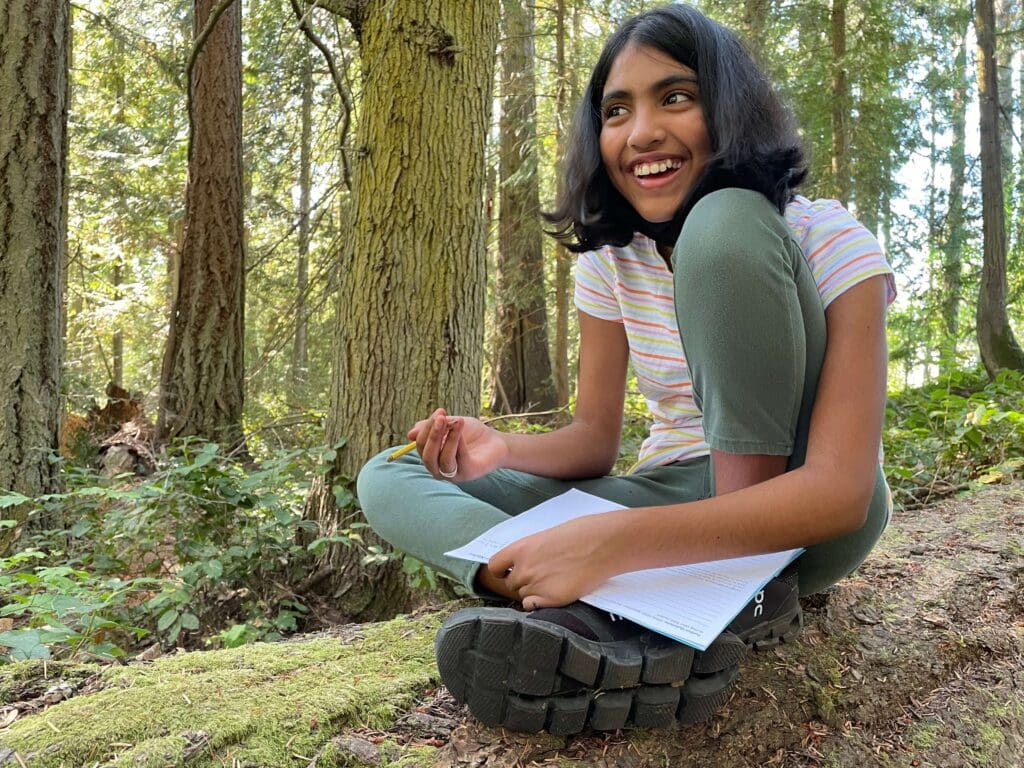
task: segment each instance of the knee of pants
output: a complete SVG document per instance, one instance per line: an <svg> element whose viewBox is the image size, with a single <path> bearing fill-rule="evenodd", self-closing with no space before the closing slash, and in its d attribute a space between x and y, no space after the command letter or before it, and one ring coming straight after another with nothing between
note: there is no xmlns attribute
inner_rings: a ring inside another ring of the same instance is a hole
<svg viewBox="0 0 1024 768"><path fill-rule="evenodd" d="M396 469L398 465L387 462L387 458L396 448L389 448L370 459L359 472L356 483L357 496L364 516L375 532L387 541L392 542L394 529L398 521L394 519L404 507L396 502L399 495Z"/></svg>
<svg viewBox="0 0 1024 768"><path fill-rule="evenodd" d="M740 283L763 287L766 277L780 272L793 272L788 262L789 250L786 243L791 237L788 227L776 208L764 195L750 190L730 188L716 191L702 198L693 208L686 220L673 253L673 268L677 290L685 290L703 303L733 298Z"/></svg>

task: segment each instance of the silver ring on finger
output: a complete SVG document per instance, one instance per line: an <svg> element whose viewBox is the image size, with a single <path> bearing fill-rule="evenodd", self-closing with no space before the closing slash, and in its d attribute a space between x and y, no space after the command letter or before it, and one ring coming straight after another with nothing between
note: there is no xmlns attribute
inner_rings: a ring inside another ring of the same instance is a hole
<svg viewBox="0 0 1024 768"><path fill-rule="evenodd" d="M447 479L451 479L455 477L458 473L458 469L457 465L451 472L446 472L438 466L438 471L441 476Z"/></svg>

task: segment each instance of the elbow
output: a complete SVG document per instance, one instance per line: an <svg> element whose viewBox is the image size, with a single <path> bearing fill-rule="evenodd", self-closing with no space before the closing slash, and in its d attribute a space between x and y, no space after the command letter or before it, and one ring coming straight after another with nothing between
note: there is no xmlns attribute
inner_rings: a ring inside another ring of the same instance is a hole
<svg viewBox="0 0 1024 768"><path fill-rule="evenodd" d="M834 487L834 505L833 510L834 518L837 528L836 537L852 534L863 528L867 521L874 490L874 475L868 480L857 482L851 479Z"/></svg>
<svg viewBox="0 0 1024 768"><path fill-rule="evenodd" d="M828 521L828 529L823 541L848 535L860 530L866 524L876 489L877 464L859 470L837 463L829 468L804 465L814 474L815 481L812 493L820 502L820 519Z"/></svg>

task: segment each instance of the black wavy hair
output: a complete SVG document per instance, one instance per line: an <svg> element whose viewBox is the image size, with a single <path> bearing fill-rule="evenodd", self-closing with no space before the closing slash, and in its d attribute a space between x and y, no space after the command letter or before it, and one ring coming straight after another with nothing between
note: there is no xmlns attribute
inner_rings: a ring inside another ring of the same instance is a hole
<svg viewBox="0 0 1024 768"><path fill-rule="evenodd" d="M543 215L554 227L548 232L572 251L580 252L606 245L626 246L639 230L664 245L673 245L689 210L703 196L717 189L736 186L761 192L782 212L807 173L802 146L791 115L766 77L736 35L690 6L676 4L647 11L625 22L606 43L595 66L569 132L567 150L561 165L562 181L554 209ZM600 104L610 69L618 55L629 45L645 46L659 50L696 72L712 154L705 170L672 220L656 224L644 220L613 186L601 159L599 139L602 125Z"/></svg>

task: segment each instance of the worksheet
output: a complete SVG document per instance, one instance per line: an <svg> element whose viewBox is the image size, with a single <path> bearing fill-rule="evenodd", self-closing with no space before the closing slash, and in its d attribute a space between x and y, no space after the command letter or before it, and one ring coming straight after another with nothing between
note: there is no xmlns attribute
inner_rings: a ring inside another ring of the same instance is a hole
<svg viewBox="0 0 1024 768"><path fill-rule="evenodd" d="M795 549L782 552L689 565L653 569L623 574L612 578L581 600L700 650L705 650L750 600L773 578L805 550ZM492 528L465 545L445 554L484 564L500 549L526 536L555 526L581 516L625 509L622 505L574 489L535 507Z"/></svg>

